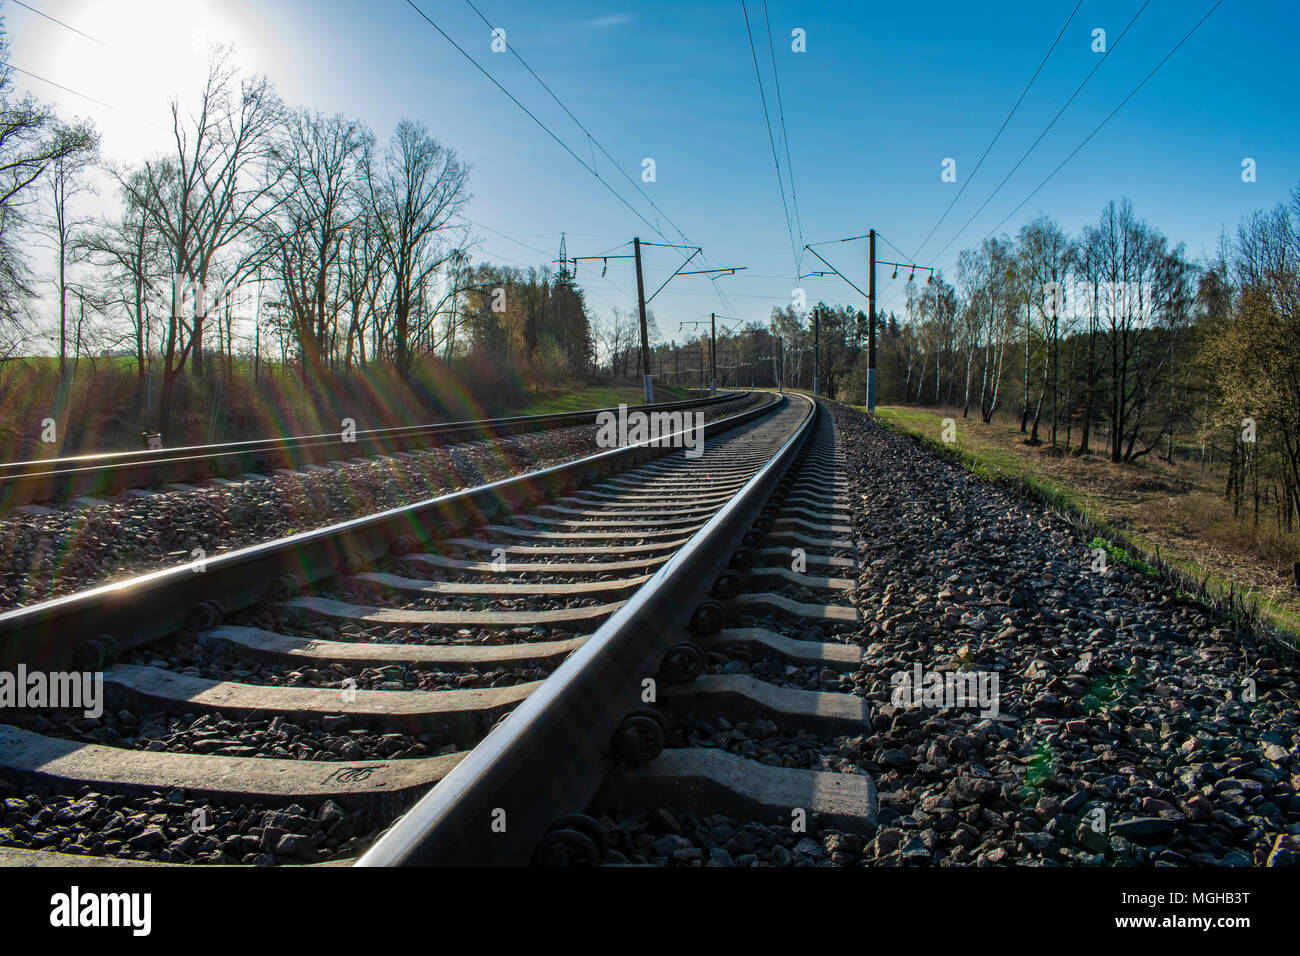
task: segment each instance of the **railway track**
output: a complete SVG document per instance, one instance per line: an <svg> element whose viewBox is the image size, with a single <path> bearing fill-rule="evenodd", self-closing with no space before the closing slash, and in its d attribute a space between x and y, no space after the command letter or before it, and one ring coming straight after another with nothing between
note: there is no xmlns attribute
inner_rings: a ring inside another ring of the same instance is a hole
<svg viewBox="0 0 1300 956"><path fill-rule="evenodd" d="M864 835L875 826L876 798L869 776L775 765L692 744L699 722L769 721L787 734L834 736L860 728L868 715L860 696L795 689L756 678L762 667L851 671L860 653L835 635L857 623L849 576L855 564L831 424L806 397L790 396L708 424L702 456L645 443L216 557L200 569L174 568L0 615L0 663L48 673L103 674L103 714L30 708L0 724L0 782L7 782L0 863L24 863L40 857L90 861L247 864L355 862L365 865L596 863L629 859L608 845L620 814L682 808L814 834L819 828Z"/></svg>
<svg viewBox="0 0 1300 956"><path fill-rule="evenodd" d="M346 429L333 433L172 448L160 448L0 463L0 509L23 507L34 503L119 494L123 491L241 476L261 477L259 472L296 469L349 459L385 455L464 442L488 441L517 434L591 424L597 413L619 409L593 409L581 411L367 430ZM711 397L637 406L630 410L667 412L735 400L735 392Z"/></svg>

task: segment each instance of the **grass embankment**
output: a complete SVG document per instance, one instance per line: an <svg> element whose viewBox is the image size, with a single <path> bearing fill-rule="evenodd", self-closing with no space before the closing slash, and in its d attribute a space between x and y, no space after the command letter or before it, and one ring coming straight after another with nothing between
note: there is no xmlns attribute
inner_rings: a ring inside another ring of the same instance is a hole
<svg viewBox="0 0 1300 956"><path fill-rule="evenodd" d="M513 414L526 415L548 414L597 408L612 408L624 404L631 406L644 404L644 388L639 384L620 385L607 384L584 386L536 395ZM701 391L655 384L654 391L656 403L670 402L700 396Z"/></svg>
<svg viewBox="0 0 1300 956"><path fill-rule="evenodd" d="M1219 492L1221 475L1192 463L1162 461L1153 454L1130 464L1115 464L1101 456L1052 455L1044 446L1028 446L1016 423L961 418L960 412L897 406L877 406L878 416L883 425L914 437L973 472L1084 520L1096 536L1091 545L1105 548L1113 557L1150 574L1168 573L1189 596L1203 597L1243 624L1253 618L1285 634L1293 645L1300 639L1300 598L1294 586L1292 563L1300 552L1300 536L1236 519ZM944 418L954 419L953 442L943 441Z"/></svg>
<svg viewBox="0 0 1300 956"><path fill-rule="evenodd" d="M531 384L504 370L460 360L447 363L427 359L404 377L384 365L323 372L308 382L295 370L263 362L255 374L252 363L238 358L229 366L216 362L202 377L187 371L176 383L171 419L162 439L167 447L332 432L349 418L364 429L640 404L644 393L639 382L619 382ZM60 384L56 358L31 357L0 362L0 462L143 448L142 433L158 428L162 379L156 366L147 382L138 379L132 358L82 358ZM699 393L657 385L656 398L663 402Z"/></svg>

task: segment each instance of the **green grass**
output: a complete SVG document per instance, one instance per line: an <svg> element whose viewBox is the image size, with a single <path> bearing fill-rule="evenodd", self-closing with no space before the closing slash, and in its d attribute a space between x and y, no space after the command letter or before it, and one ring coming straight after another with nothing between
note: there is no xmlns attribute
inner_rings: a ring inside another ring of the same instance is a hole
<svg viewBox="0 0 1300 956"><path fill-rule="evenodd" d="M623 385L596 385L570 389L538 396L512 414L533 415L616 407L622 403L630 406L642 404L644 400L643 387L638 384ZM656 384L654 388L656 402L674 401L701 395L700 391Z"/></svg>
<svg viewBox="0 0 1300 956"><path fill-rule="evenodd" d="M1100 536L1095 536L1088 546L1094 549L1101 549L1113 560L1136 570L1149 577L1158 577L1158 569L1139 558L1132 555L1126 550L1113 542Z"/></svg>

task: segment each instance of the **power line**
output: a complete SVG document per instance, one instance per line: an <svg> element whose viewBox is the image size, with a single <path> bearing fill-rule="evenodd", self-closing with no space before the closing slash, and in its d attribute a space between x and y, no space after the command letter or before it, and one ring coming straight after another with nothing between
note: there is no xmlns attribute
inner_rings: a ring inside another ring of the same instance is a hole
<svg viewBox="0 0 1300 956"><path fill-rule="evenodd" d="M525 248L544 256L549 256L549 253L519 239L501 232L478 222L467 217L462 214L458 214L461 219L470 224L485 230Z"/></svg>
<svg viewBox="0 0 1300 956"><path fill-rule="evenodd" d="M986 235L985 239L989 238L1054 177L1119 111L1161 68L1213 13L1222 4L1223 0L1218 0L1211 8L1143 79L1061 162L1056 168Z"/></svg>
<svg viewBox="0 0 1300 956"><path fill-rule="evenodd" d="M506 46L515 58L541 86L579 128L588 139L589 143L599 150L620 173L624 178L628 180L637 191L646 201L655 213L656 219L661 216L682 240L686 245L694 246L681 228L661 209L637 182L614 158L565 104L551 88L522 57L512 44L507 43ZM466 0L469 7L489 28L493 28L493 24L471 0ZM652 224L643 216L637 213L638 217L644 222L659 236L667 241L667 237L657 223ZM450 41L450 37L428 18L412 1L407 1L415 9ZM593 166L589 166L579 158L579 160L586 168L600 179ZM492 78L477 62L470 58L475 65L482 72ZM701 251L701 258L705 264L709 265L708 256ZM615 195L631 209L630 204L623 200L621 195L615 192ZM579 157L565 145L566 150L577 159ZM602 183L613 193L613 188L601 179ZM468 54L451 40L468 59ZM510 95L500 84L493 80L500 89ZM719 298L725 303L725 299L718 289ZM558 137L551 133L552 137L559 141ZM534 120L540 123L534 115ZM517 105L523 106L516 101Z"/></svg>
<svg viewBox="0 0 1300 956"><path fill-rule="evenodd" d="M58 83L40 75L21 69L8 62L0 61L0 68L5 68L32 78L89 101L141 123L166 132L167 128L161 125L137 116L96 98Z"/></svg>
<svg viewBox="0 0 1300 956"><path fill-rule="evenodd" d="M791 198L795 221L799 234L799 244L803 243L803 234L796 193L786 125L784 115L779 76L772 38L770 20L768 13L767 0L764 0L764 14L769 42L769 50L772 63L775 89L778 107L781 130L787 162L786 171L790 186ZM796 274L801 271L802 249L796 255Z"/></svg>
<svg viewBox="0 0 1300 956"><path fill-rule="evenodd" d="M474 67L486 77L594 177L639 219L659 235L663 236L662 232L639 211L629 203L625 197L615 189L590 165L584 160L481 65L459 44L411 0L407 0L408 4L431 26L459 51Z"/></svg>
<svg viewBox="0 0 1300 956"><path fill-rule="evenodd" d="M108 49L109 45L98 39L62 21L39 10L20 0L12 0L13 3L30 11L73 32Z"/></svg>
<svg viewBox="0 0 1300 956"><path fill-rule="evenodd" d="M507 43L507 48L515 58L542 87L587 137L591 144L603 154L610 162L632 185L655 211L676 230L685 241L685 235L657 205L634 178L624 169L547 84L520 55L513 44ZM490 28L494 26L471 0L465 0L474 13ZM656 231L662 237L662 232Z"/></svg>
<svg viewBox="0 0 1300 956"><path fill-rule="evenodd" d="M1011 177L1020 167L1113 52L1136 21L1149 5L1152 0L1146 0L1130 20L1118 37L1111 45L1073 93L1003 179L968 220L938 253L935 258L942 255L973 222L987 206Z"/></svg>
<svg viewBox="0 0 1300 956"><path fill-rule="evenodd" d="M796 275L800 272L792 224L777 152L764 90L745 0L741 0L744 17L760 95L761 102L775 169L778 177L778 185L780 190L784 213L791 244L792 259L795 265Z"/></svg>
<svg viewBox="0 0 1300 956"><path fill-rule="evenodd" d="M992 148L998 140L1057 46L1082 5L1083 0L1079 0L1063 25L1056 38L1033 74L970 174L963 182L958 192L935 224L922 241L910 258L914 260L951 211L979 170Z"/></svg>

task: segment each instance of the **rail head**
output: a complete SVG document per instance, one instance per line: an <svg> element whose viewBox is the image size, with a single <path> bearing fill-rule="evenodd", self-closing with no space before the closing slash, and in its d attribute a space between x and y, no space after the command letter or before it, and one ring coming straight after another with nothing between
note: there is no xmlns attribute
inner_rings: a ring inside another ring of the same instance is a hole
<svg viewBox="0 0 1300 956"><path fill-rule="evenodd" d="M671 434L657 439L611 449L586 457L286 537L208 557L200 566L188 563L0 613L0 664L40 661L51 666L94 657L100 635L108 635L118 650L138 646L190 625L204 602L217 601L223 613L239 610L288 589L292 591L332 575L355 560L368 561L390 553L398 539L435 540L472 527L476 518L507 514L582 483L591 477L673 452ZM774 400L703 425L706 439L776 410L783 402Z"/></svg>
<svg viewBox="0 0 1300 956"><path fill-rule="evenodd" d="M388 453L415 447L591 423L597 415L619 409L599 408L533 415L364 430L345 437L342 432L162 449L145 449L0 463L0 506L9 507L41 501L220 476L228 476L264 468L287 467L328 461L347 456ZM717 404L746 394L738 391L651 405L627 406L629 410L664 411Z"/></svg>
<svg viewBox="0 0 1300 956"><path fill-rule="evenodd" d="M356 864L360 866L525 865L549 825L562 813L583 811L612 765L608 746L622 717L642 707L643 680L656 672L664 653L685 635L695 609L708 599L714 579L753 527L766 503L815 428L818 406L806 396L792 396L808 406L802 422L772 457L685 545L535 691L495 728L451 772L388 830Z"/></svg>

